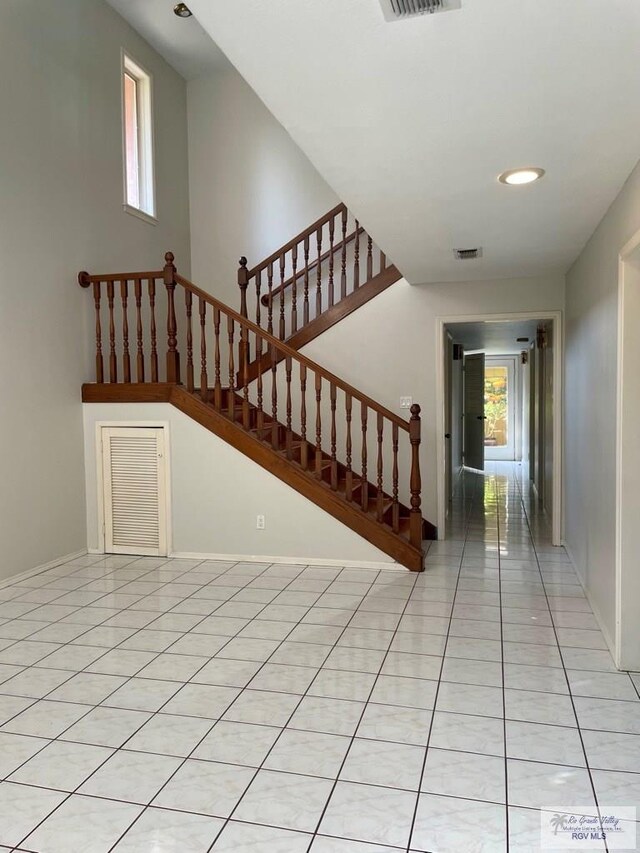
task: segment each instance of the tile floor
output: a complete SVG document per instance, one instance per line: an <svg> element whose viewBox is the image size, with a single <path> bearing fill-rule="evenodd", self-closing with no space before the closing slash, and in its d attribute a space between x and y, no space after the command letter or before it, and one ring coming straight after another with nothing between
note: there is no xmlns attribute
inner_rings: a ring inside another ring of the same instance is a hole
<svg viewBox="0 0 640 853"><path fill-rule="evenodd" d="M0 588L0 850L52 853L247 853L387 853L410 850L437 853L527 853L539 850L539 808L640 805L640 676L616 672L601 634L564 551L550 546L545 523L522 493L517 466L496 463L486 476L468 473L455 503L450 540L431 544L425 574L338 568L87 556Z"/></svg>

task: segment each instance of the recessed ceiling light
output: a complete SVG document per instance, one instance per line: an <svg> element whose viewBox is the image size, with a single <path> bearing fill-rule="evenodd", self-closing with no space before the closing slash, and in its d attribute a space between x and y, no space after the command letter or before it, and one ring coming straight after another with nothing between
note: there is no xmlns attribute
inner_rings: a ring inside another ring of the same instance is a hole
<svg viewBox="0 0 640 853"><path fill-rule="evenodd" d="M522 185L532 183L543 177L545 173L545 169L534 167L528 167L516 169L508 170L499 175L498 181L510 185Z"/></svg>
<svg viewBox="0 0 640 853"><path fill-rule="evenodd" d="M192 12L184 2L180 2L175 5L173 10L175 15L182 18L187 18L192 16Z"/></svg>

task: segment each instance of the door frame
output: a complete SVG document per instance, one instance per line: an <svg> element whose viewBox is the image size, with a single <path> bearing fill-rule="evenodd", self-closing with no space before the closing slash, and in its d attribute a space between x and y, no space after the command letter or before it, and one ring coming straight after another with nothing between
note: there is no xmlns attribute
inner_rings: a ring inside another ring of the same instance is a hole
<svg viewBox="0 0 640 853"><path fill-rule="evenodd" d="M552 541L555 546L564 544L563 515L563 416L564 332L562 311L548 311L532 312L523 312L458 315L444 315L436 318L435 348L436 378L436 481L437 507L437 526L439 538L445 538L446 499L444 435L445 431L445 399L444 391L445 381L446 325L453 323L492 321L509 321L547 320L553 323L555 353L553 369L554 397L554 417L553 440L554 444L553 477ZM638 237L640 245L640 231Z"/></svg>
<svg viewBox="0 0 640 853"><path fill-rule="evenodd" d="M640 603L634 589L638 587L638 562L624 557L629 551L629 537L634 536L634 527L638 523L633 511L638 499L629 500L629 493L634 494L634 482L629 483L629 477L638 479L636 463L639 451L634 449L637 445L637 421L635 426L625 414L628 399L625 395L625 372L627 376L627 396L637 382L637 371L633 371L633 364L637 357L638 343L634 344L633 318L629 316L625 324L625 311L632 299L638 305L640 290L640 230L625 245L620 252L618 263L618 311L616 405L616 484L615 531L615 621L614 656L616 666L623 670L640 668L640 640L636 638L628 639L623 633L623 617L625 627L630 623L639 624ZM631 506L630 510L624 511L624 506Z"/></svg>
<svg viewBox="0 0 640 853"><path fill-rule="evenodd" d="M96 511L97 531L97 547L98 553L106 553L105 530L104 481L103 463L102 432L103 428L134 428L163 429L165 462L165 488L166 504L165 508L166 530L166 542L167 558L173 553L172 528L171 456L170 435L169 421L120 421L95 421L95 454L97 497Z"/></svg>

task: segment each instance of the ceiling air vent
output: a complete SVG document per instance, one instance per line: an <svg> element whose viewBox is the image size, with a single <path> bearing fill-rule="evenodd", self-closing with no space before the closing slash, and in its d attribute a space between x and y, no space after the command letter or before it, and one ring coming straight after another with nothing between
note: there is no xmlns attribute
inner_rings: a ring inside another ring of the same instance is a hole
<svg viewBox="0 0 640 853"><path fill-rule="evenodd" d="M386 20L390 21L406 19L411 17L438 12L447 11L460 8L462 0L380 0Z"/></svg>
<svg viewBox="0 0 640 853"><path fill-rule="evenodd" d="M469 248L465 249L461 248L453 250L454 256L457 260L470 260L477 259L482 257L482 249L478 247L474 248Z"/></svg>

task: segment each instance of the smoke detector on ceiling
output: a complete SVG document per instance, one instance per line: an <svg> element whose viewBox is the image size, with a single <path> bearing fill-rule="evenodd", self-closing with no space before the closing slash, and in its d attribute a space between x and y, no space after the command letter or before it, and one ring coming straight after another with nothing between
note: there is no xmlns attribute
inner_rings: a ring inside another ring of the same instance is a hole
<svg viewBox="0 0 640 853"><path fill-rule="evenodd" d="M387 21L394 21L401 20L421 15L443 12L461 8L462 0L380 0L384 15Z"/></svg>
<svg viewBox="0 0 640 853"><path fill-rule="evenodd" d="M458 260L474 260L482 257L483 251L479 246L474 248L459 248L453 250L454 257Z"/></svg>

